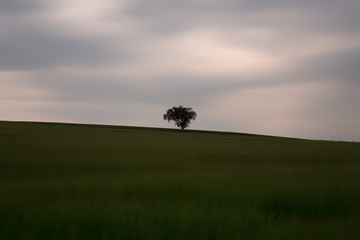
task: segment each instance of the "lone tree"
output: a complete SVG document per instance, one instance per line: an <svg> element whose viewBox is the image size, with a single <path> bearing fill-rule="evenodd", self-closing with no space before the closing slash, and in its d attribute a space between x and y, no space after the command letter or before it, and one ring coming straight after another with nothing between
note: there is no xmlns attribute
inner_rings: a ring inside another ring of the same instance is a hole
<svg viewBox="0 0 360 240"><path fill-rule="evenodd" d="M173 121L174 121L176 126L181 128L183 130L189 126L191 120L195 120L195 119L197 115L195 111L192 111L192 108L189 107L187 108L180 105L179 107L174 107L170 109L169 108L163 116L164 121L165 120L168 120L168 122Z"/></svg>

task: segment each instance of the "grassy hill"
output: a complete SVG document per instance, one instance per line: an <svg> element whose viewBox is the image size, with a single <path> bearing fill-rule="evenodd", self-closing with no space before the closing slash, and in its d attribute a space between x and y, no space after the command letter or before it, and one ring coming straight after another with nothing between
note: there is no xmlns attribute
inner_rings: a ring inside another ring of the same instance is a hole
<svg viewBox="0 0 360 240"><path fill-rule="evenodd" d="M0 122L0 239L360 239L360 143L303 140L244 134L194 131L185 131L145 128L68 124Z"/></svg>

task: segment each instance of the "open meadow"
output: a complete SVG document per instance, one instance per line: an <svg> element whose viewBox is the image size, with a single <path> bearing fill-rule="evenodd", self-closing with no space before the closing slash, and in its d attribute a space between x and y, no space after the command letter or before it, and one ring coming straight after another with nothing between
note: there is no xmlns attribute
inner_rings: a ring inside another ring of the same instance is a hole
<svg viewBox="0 0 360 240"><path fill-rule="evenodd" d="M360 239L360 143L304 140L241 134L198 131L68 124L0 122L0 239L308 239Z"/></svg>

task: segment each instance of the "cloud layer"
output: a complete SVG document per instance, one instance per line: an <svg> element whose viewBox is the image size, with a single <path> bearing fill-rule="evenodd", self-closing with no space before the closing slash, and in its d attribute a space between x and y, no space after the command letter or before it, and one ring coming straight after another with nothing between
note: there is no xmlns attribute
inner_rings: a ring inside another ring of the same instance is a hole
<svg viewBox="0 0 360 240"><path fill-rule="evenodd" d="M0 2L0 119L12 120L61 121L166 127L170 126L160 118L167 108L177 105L192 106L198 113L198 118L191 128L247 132L308 138L360 141L360 111L357 105L360 101L360 30L358 26L360 11L360 2L351 0L288 1L282 0L191 0L178 1L170 0L94 1L80 0L48 2L37 0L6 0Z"/></svg>

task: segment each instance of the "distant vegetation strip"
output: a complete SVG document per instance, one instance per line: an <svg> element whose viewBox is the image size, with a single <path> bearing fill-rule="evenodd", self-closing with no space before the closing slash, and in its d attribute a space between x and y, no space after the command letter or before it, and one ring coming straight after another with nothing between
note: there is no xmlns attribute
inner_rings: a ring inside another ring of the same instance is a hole
<svg viewBox="0 0 360 240"><path fill-rule="evenodd" d="M55 122L49 122L29 121L0 121L0 123L3 122L14 123L33 124L61 126L76 127L101 128L125 129L150 130L163 131L175 132L179 132L179 129L171 128L150 127L140 126L112 125L114 124L101 124L81 123L77 123ZM288 139L309 140L307 139L297 138L293 137L279 136L264 135L260 134L248 133L232 132L226 131L204 130L188 129L182 132L198 133L215 134L237 135L250 136L254 136L272 138L281 138Z"/></svg>

